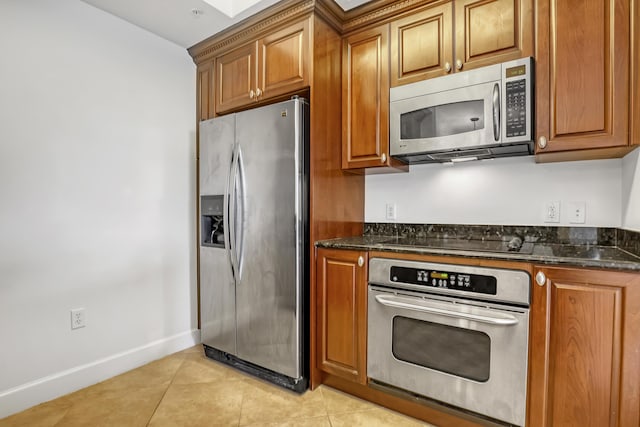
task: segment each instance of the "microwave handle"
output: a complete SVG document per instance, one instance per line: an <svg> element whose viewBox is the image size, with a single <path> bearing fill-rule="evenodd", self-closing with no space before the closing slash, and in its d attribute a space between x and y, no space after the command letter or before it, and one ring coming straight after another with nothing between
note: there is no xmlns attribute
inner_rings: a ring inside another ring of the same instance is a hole
<svg viewBox="0 0 640 427"><path fill-rule="evenodd" d="M497 143L500 139L500 133L501 125L500 121L501 117L500 106L500 91L499 84L495 83L493 91L492 103L493 119L493 131L494 139Z"/></svg>

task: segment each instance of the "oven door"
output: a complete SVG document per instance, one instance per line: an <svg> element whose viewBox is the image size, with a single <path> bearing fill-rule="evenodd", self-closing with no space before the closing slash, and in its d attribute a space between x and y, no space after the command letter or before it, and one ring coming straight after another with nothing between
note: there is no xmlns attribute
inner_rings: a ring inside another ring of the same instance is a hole
<svg viewBox="0 0 640 427"><path fill-rule="evenodd" d="M367 374L370 379L406 390L502 421L521 426L525 424L529 309L455 299L408 291L393 290L370 285L368 299L368 351Z"/></svg>

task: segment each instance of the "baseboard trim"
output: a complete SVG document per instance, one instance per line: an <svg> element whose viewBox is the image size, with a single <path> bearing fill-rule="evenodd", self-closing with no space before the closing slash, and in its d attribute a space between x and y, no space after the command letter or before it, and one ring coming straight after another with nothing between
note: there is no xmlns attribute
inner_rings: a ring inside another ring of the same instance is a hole
<svg viewBox="0 0 640 427"><path fill-rule="evenodd" d="M195 329L161 339L82 365L35 380L4 391L0 391L0 419L33 406L56 398L107 379L166 356L193 346L200 343L200 331Z"/></svg>

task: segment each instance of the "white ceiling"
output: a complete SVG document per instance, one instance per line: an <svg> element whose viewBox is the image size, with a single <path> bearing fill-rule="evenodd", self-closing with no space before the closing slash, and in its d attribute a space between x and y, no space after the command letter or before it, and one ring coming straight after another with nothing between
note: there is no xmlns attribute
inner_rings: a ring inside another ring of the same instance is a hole
<svg viewBox="0 0 640 427"><path fill-rule="evenodd" d="M87 3L149 31L178 45L187 48L256 13L278 2L280 0L261 0L231 18L209 4L203 0L81 0ZM348 10L367 2L371 0L335 0L344 10ZM228 8L220 7L224 10L229 11L237 10L230 2ZM199 12L194 14L194 10ZM215 3L223 3L219 1Z"/></svg>

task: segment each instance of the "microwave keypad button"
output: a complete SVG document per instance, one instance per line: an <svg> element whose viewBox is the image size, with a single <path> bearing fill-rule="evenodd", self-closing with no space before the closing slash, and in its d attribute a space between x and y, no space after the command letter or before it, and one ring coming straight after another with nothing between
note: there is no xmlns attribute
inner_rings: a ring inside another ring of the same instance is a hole
<svg viewBox="0 0 640 427"><path fill-rule="evenodd" d="M526 134L526 79L521 79L516 81L510 81L506 83L506 93L507 133L507 137L521 136Z"/></svg>

